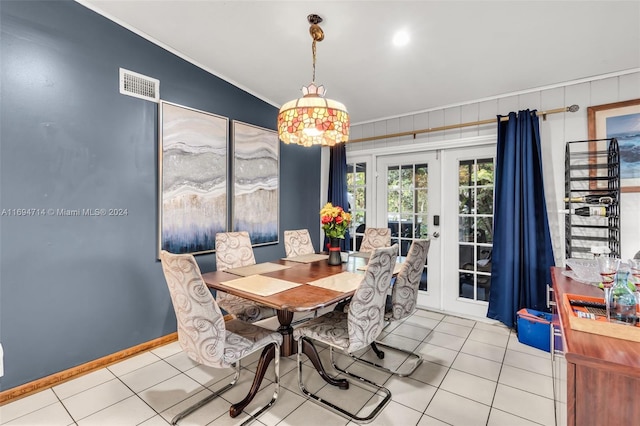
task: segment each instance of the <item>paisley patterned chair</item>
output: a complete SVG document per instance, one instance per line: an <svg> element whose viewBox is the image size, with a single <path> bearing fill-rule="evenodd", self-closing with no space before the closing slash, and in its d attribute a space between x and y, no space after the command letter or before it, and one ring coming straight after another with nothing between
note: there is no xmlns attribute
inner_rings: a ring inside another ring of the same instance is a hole
<svg viewBox="0 0 640 426"><path fill-rule="evenodd" d="M385 320L389 322L403 320L415 312L419 286L426 261L430 244L430 240L414 240L392 288L391 301L391 309L385 313ZM351 356L358 361L364 362L386 372L403 377L411 375L421 364L423 360L420 355L410 351L383 343L378 341L373 341L370 345L378 358L383 359L385 354L377 346L382 346L407 355L413 361L412 365L407 371L391 370L381 365L362 357Z"/></svg>
<svg viewBox="0 0 640 426"><path fill-rule="evenodd" d="M360 252L372 252L374 249L382 247L387 247L391 245L391 230L388 228L366 228L365 230L363 239L359 249Z"/></svg>
<svg viewBox="0 0 640 426"><path fill-rule="evenodd" d="M244 424L251 422L275 403L279 390L279 361L280 349L283 339L280 333L235 319L225 321L221 311L203 280L198 266L193 256L189 254L176 255L163 250L160 255L163 271L169 290L177 321L178 340L181 347L192 360L204 365L217 368L227 368L235 366L235 374L231 382L221 389L176 415L172 420L173 425L231 388L238 380L241 368L240 360L261 349L272 346L275 353L275 390L271 401L251 415Z"/></svg>
<svg viewBox="0 0 640 426"><path fill-rule="evenodd" d="M334 358L334 349L340 349L348 354L368 346L376 339L382 330L384 323L385 303L397 257L398 245L390 247L375 249L371 256L362 281L352 297L348 312L332 311L318 317L295 329L293 333L294 339L298 341L298 353L297 358L299 386L303 394L317 403L328 407L343 416L358 422L366 423L373 420L390 400L391 392L386 388L348 371L336 366ZM367 387L379 395L384 394L383 398L371 411L369 415L361 417L323 399L307 390L302 381L302 364L303 340L315 340L329 345L331 362L336 369L359 380L358 385Z"/></svg>
<svg viewBox="0 0 640 426"><path fill-rule="evenodd" d="M308 229L301 229L299 230L284 230L284 240L286 257L292 257L316 253L312 243Z"/></svg>
<svg viewBox="0 0 640 426"><path fill-rule="evenodd" d="M233 268L257 264L256 263L249 235L245 230L240 232L231 232L217 233L215 238L216 250L216 259L217 269L222 271ZM240 297L223 292L217 290L216 299L220 307L240 320L252 323L267 318L275 316L276 312L274 309Z"/></svg>

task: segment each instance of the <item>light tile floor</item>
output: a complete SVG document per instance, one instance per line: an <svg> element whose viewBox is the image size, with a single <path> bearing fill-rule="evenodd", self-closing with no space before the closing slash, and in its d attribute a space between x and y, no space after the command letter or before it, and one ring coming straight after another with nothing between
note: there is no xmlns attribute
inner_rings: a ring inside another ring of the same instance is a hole
<svg viewBox="0 0 640 426"><path fill-rule="evenodd" d="M419 310L405 321L390 323L380 340L422 353L424 362L412 376L402 378L384 373L340 355L337 363L389 388L393 395L390 403L371 425L411 425L500 426L555 425L550 357L548 353L519 343L514 332L504 327L423 310ZM199 366L184 355L178 344L174 342L0 407L0 425L111 425L116 426L139 425L147 426L166 425L180 410L228 382L233 372ZM256 421L253 425L308 426L355 425L303 397L297 385L296 357L281 359L281 391L276 404ZM233 420L228 414L229 405L242 399L249 389L257 361L257 353L244 363L239 383L221 397L181 421L179 425L237 425L247 418L246 413ZM305 358L304 379L308 389L349 409L366 413L378 397L353 383L349 390L342 391L324 383ZM272 397L274 374L271 366L261 390L247 409L251 411ZM384 363L390 367L400 366L406 359L398 353L387 349ZM325 366L332 373L326 348L318 347ZM375 356L369 351L361 351L364 357Z"/></svg>

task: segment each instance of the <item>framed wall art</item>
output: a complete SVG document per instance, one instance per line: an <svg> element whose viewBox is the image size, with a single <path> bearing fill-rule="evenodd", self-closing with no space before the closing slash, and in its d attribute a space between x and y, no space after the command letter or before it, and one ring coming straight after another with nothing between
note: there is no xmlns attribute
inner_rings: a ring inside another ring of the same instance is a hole
<svg viewBox="0 0 640 426"><path fill-rule="evenodd" d="M211 252L215 249L215 234L227 230L228 182L228 119L214 114L162 101L160 105L159 148L159 248L174 253L190 253L195 254Z"/></svg>
<svg viewBox="0 0 640 426"><path fill-rule="evenodd" d="M587 107L589 139L617 138L620 152L620 176L621 192L640 192L640 99L639 99Z"/></svg>
<svg viewBox="0 0 640 426"><path fill-rule="evenodd" d="M276 131L233 120L232 125L233 163L233 182L232 227L233 231L248 231L251 238L252 245L259 245L277 243L279 234L279 139Z"/></svg>

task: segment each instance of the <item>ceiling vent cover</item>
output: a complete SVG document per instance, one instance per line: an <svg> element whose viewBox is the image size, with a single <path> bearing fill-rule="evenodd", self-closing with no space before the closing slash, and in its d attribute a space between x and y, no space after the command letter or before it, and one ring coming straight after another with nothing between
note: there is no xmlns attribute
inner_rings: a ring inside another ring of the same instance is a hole
<svg viewBox="0 0 640 426"><path fill-rule="evenodd" d="M157 103L159 100L159 80L137 73L121 68L120 69L120 74L119 83L120 93L126 95L148 100Z"/></svg>

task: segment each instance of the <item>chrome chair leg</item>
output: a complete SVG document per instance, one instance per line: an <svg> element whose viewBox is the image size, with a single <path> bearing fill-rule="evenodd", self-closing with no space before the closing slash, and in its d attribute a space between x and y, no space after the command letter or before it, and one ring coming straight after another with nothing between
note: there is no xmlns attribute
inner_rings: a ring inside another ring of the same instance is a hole
<svg viewBox="0 0 640 426"><path fill-rule="evenodd" d="M374 420L391 399L391 393L388 389L369 380L344 370L338 369L338 371L344 372L350 376L358 380L375 393L381 392L384 396L382 400L376 406L369 415L362 417L348 411L336 405L329 401L323 399L317 395L310 392L305 388L302 379L302 365L303 337L298 340L298 352L297 356L298 372L298 382L301 392L308 398L317 404L325 406L342 416L352 420L357 423L369 423ZM334 348L330 345L330 360L335 367L334 358Z"/></svg>
<svg viewBox="0 0 640 426"><path fill-rule="evenodd" d="M414 362L412 367L408 371L392 370L374 362L351 354L348 355L356 361L364 363L387 373L395 375L399 377L407 377L414 373L419 366L423 363L423 359L419 354L394 346L386 344L380 341L375 341L370 344L370 347L376 355L378 359L382 360L385 356L385 353L380 347L393 350L404 354L413 359ZM385 320L385 325L383 326L383 330L391 324L391 321ZM335 364L334 366L337 370L341 371Z"/></svg>
<svg viewBox="0 0 640 426"><path fill-rule="evenodd" d="M240 374L240 370L241 368L239 360L236 364L236 368L234 376L231 382L212 394L201 400L174 416L171 421L171 425L175 425L181 420L185 417L191 414L211 401L224 393L236 384Z"/></svg>
<svg viewBox="0 0 640 426"><path fill-rule="evenodd" d="M348 354L355 360L367 364L382 371L401 377L407 377L414 373L417 368L422 364L423 358L414 352L393 346L377 341L371 344L375 344L377 346L374 350L379 359L383 359L384 357L384 352L379 349L378 346L400 352L413 359L413 366L406 371L392 370L374 362L361 357L357 357L352 354ZM382 358L377 354L379 352L383 354ZM340 370L334 363L334 368ZM376 348L378 351L375 351Z"/></svg>

